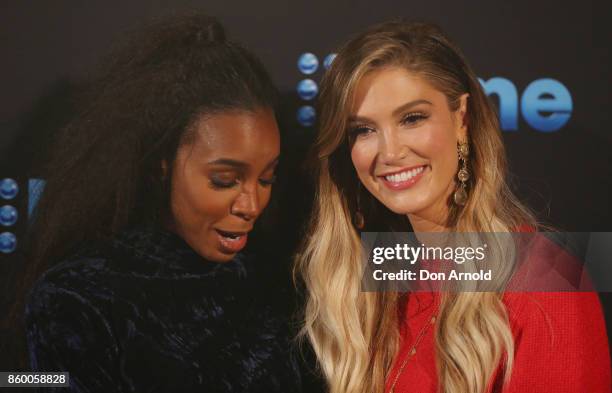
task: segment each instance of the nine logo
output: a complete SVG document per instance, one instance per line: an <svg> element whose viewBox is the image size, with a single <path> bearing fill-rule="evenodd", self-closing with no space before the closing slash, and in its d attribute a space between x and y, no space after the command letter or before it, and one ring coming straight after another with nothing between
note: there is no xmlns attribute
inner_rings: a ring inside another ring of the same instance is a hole
<svg viewBox="0 0 612 393"><path fill-rule="evenodd" d="M10 178L5 178L0 181L0 198L8 200L14 199L17 195L19 191L18 185L16 181Z"/></svg>
<svg viewBox="0 0 612 393"><path fill-rule="evenodd" d="M17 197L19 190L17 182L10 178L5 178L0 181L0 198L6 200L11 200ZM12 226L17 222L18 216L17 209L11 205L5 205L0 208L0 225L5 226ZM7 254L15 251L17 244L16 236L11 232L2 232L0 235L0 252Z"/></svg>
<svg viewBox="0 0 612 393"><path fill-rule="evenodd" d="M12 252L15 251L17 245L17 241L16 237L13 233L9 232L2 232L4 233L0 233L0 252L7 254Z"/></svg>
<svg viewBox="0 0 612 393"><path fill-rule="evenodd" d="M17 209L13 206L9 205L5 205L0 208L0 225L5 226L12 226L17 222L18 218L18 214Z"/></svg>
<svg viewBox="0 0 612 393"><path fill-rule="evenodd" d="M569 121L573 107L572 97L568 89L560 82L554 79L544 78L532 82L524 89L520 102L520 108L524 119L533 129L543 132L553 132L559 130ZM499 99L499 114L501 129L507 131L518 131L518 122L519 102L517 89L510 80L499 77L493 77L486 81L479 79L487 95L496 95Z"/></svg>
<svg viewBox="0 0 612 393"><path fill-rule="evenodd" d="M27 199L27 209L28 217L31 217L44 189L46 183L43 179L32 178L27 180ZM16 225L19 218L19 214L18 210L15 206L6 204L0 207L0 226L5 227L11 227ZM10 178L0 179L0 199L11 200L17 197L19 192L18 182ZM10 253L14 252L17 246L17 236L12 232L4 232L0 234L0 253Z"/></svg>
<svg viewBox="0 0 612 393"><path fill-rule="evenodd" d="M330 68L332 63L336 56L336 54L334 53L329 53L324 59L323 65L326 70Z"/></svg>
<svg viewBox="0 0 612 393"><path fill-rule="evenodd" d="M501 129L505 131L517 131L519 122L519 108L525 122L533 129L543 132L551 132L558 131L570 120L573 107L573 102L570 92L560 81L549 78L538 79L528 84L522 94L520 101L517 89L513 82L505 78L499 77L493 77L485 81L478 78L487 96L497 96L499 103L499 115ZM311 75L317 71L319 64L318 58L313 53L307 52L301 55L298 60L298 68L304 75ZM297 86L297 93L302 100L309 101L314 99L318 93L317 83L311 79L302 79ZM307 127L314 125L316 114L313 107L308 105L298 109L298 121L302 126ZM323 69L328 70L337 54L331 52L323 59Z"/></svg>
<svg viewBox="0 0 612 393"><path fill-rule="evenodd" d="M298 83L297 90L298 94L302 100L312 100L318 93L318 87L316 83L311 79L304 79Z"/></svg>
<svg viewBox="0 0 612 393"><path fill-rule="evenodd" d="M301 55L298 60L298 68L303 74L310 75L316 72L318 68L319 62L317 56L311 53L307 52Z"/></svg>
<svg viewBox="0 0 612 393"><path fill-rule="evenodd" d="M319 64L318 58L313 54L309 52L301 54L297 61L298 68L301 73L307 75L311 75L317 71ZM308 78L300 81L297 85L297 91L298 95L302 100L307 101L313 100L318 95L318 88L317 83L313 80ZM297 109L297 119L299 124L304 127L310 127L314 125L316 121L316 110L310 105L304 105ZM336 53L330 53L323 59L323 69L328 70L336 56Z"/></svg>
<svg viewBox="0 0 612 393"><path fill-rule="evenodd" d="M304 105L299 108L297 112L297 119L300 124L305 127L309 127L315 124L316 117L316 113L315 108L309 105Z"/></svg>

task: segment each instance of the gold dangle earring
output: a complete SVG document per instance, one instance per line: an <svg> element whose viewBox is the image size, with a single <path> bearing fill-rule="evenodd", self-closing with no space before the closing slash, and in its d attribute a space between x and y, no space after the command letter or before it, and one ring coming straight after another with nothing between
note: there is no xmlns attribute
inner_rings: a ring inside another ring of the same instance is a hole
<svg viewBox="0 0 612 393"><path fill-rule="evenodd" d="M457 177L460 182L458 187L453 196L455 204L460 206L464 206L468 199L468 195L466 189L466 183L470 176L467 167L467 160L469 153L469 147L467 141L457 143L458 158L461 166L457 174Z"/></svg>

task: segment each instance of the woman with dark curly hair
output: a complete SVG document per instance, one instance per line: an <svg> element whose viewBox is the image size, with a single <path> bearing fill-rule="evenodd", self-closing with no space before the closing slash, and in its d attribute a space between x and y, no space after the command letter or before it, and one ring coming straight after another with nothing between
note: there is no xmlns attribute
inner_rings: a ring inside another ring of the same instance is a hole
<svg viewBox="0 0 612 393"><path fill-rule="evenodd" d="M299 372L289 353L289 331L281 314L274 310L254 269L263 263L242 252L255 222L269 200L280 149L279 132L274 113L276 90L261 63L243 47L226 39L223 28L212 18L200 14L168 19L152 26L119 48L91 89L77 118L61 133L48 170L46 187L34 217L31 253L25 287L30 289L24 306L29 360L32 371L68 371L71 392L180 392L203 391L243 392L247 391L288 392L299 390Z"/></svg>

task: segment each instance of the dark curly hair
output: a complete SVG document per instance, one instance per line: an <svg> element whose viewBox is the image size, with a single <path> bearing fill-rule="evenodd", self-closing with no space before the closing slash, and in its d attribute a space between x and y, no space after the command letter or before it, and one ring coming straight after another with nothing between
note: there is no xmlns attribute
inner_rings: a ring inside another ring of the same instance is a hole
<svg viewBox="0 0 612 393"><path fill-rule="evenodd" d="M83 94L81 108L72 122L59 133L44 175L46 186L35 212L29 235L29 252L22 288L18 290L12 320L20 321L25 294L41 274L84 242L104 241L126 227L145 224L161 224L169 209L169 176L163 176L161 162L167 163L170 174L178 147L191 141L191 125L203 116L229 110L252 111L261 108L275 108L277 91L260 61L242 46L227 39L224 29L216 19L202 14L193 13L159 21L134 34L117 46L103 66L99 75L91 80Z"/></svg>

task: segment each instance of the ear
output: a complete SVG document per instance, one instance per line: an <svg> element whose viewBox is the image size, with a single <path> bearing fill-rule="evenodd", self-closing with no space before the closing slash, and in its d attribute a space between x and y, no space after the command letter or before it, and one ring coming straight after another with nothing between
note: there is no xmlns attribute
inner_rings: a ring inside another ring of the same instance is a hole
<svg viewBox="0 0 612 393"><path fill-rule="evenodd" d="M469 93L465 93L459 97L459 107L455 113L456 117L455 118L457 126L457 141L463 141L467 140L468 132L469 115L467 112L467 105L469 97Z"/></svg>

